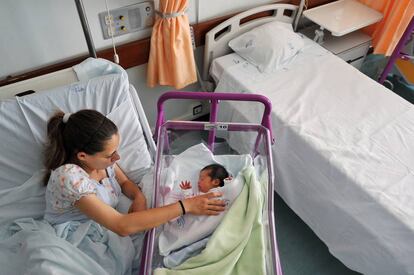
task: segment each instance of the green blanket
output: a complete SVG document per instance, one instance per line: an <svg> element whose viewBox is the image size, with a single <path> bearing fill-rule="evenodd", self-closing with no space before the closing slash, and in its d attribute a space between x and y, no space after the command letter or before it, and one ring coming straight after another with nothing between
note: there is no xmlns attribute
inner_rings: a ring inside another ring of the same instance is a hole
<svg viewBox="0 0 414 275"><path fill-rule="evenodd" d="M205 274L251 274L260 275L266 273L265 256L265 244L262 220L262 211L265 198L265 187L257 180L253 166L249 166L242 171L245 180L245 184L241 193L235 201L211 237L205 249L198 255L187 260L187 261L173 269L159 268L154 271L155 275L172 274L200 275Z"/></svg>

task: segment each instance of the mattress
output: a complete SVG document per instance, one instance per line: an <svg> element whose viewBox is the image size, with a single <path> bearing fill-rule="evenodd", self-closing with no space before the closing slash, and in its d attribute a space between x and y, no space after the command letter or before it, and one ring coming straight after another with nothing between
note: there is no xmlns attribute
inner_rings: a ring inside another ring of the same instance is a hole
<svg viewBox="0 0 414 275"><path fill-rule="evenodd" d="M252 65L234 53L214 60L210 71L217 84L216 91L255 93L267 96L273 103L272 124L274 137L276 141L272 151L275 162L276 190L285 201L312 229L327 245L331 253L350 268L365 274L414 274L414 263L411 258L414 253L414 107L409 103L310 40L306 39L304 49L288 64L273 74L261 73ZM222 104L223 111L219 113L219 120L224 121L259 122L262 107L239 102ZM255 140L244 136L229 136L229 142L236 150Z"/></svg>
<svg viewBox="0 0 414 275"><path fill-rule="evenodd" d="M226 68L242 63L244 63L244 61L247 65L249 63L243 58L237 54L236 53L232 53L221 57L214 60L213 61L210 68L210 75L213 79L216 84L217 84Z"/></svg>

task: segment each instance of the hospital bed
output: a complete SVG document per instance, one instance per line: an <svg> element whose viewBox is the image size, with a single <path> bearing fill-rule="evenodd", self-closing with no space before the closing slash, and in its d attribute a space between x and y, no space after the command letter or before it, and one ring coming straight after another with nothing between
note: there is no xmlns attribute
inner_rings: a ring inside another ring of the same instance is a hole
<svg viewBox="0 0 414 275"><path fill-rule="evenodd" d="M155 156L155 145L151 136L151 132L136 91L129 83L126 72L120 67L110 62L100 59L89 59L71 68L0 88L0 95L6 97L0 100L0 134L1 138L0 151L0 255L1 274L130 274L132 270L130 264L132 259L141 255L143 234L134 237L133 247L128 239L122 238L111 232L104 230L92 222L80 225L68 223L54 228L42 220L44 212L45 202L44 194L45 190L42 179L44 174L42 157L43 145L46 140L46 125L49 118L55 111L74 112L80 109L96 109L116 123L122 137L119 152L123 157L119 164L132 181L139 182L151 170ZM127 198L124 197L118 211L128 210ZM20 97L12 97L19 93Z"/></svg>
<svg viewBox="0 0 414 275"><path fill-rule="evenodd" d="M227 20L211 30L206 36L203 78L215 82L217 92L228 92L257 93L267 96L273 103L272 124L275 141L273 148L276 190L293 211L307 224L328 247L331 253L351 269L366 274L414 274L414 198L414 107L391 91L373 81L345 62L309 39L302 37L303 47L294 57L273 72L262 72L250 62L231 50L229 41L263 24L275 21L292 23L297 11L296 5L274 4L252 9ZM256 122L259 118L257 114L262 108L239 103L224 103L219 118L228 121ZM254 143L254 139L243 136L225 135L230 145L237 149ZM272 15L250 21L254 14L269 10Z"/></svg>

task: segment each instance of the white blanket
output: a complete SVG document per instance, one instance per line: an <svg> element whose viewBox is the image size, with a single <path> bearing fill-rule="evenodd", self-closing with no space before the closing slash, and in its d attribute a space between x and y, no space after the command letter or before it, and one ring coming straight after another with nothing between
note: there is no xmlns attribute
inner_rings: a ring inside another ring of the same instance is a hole
<svg viewBox="0 0 414 275"><path fill-rule="evenodd" d="M136 246L139 250L142 245L143 234L138 234L132 237L121 237L91 221L83 224L76 222L69 222L53 227L45 221L40 219L44 213L44 193L45 189L42 183L43 171L39 171L21 186L0 191L0 263L2 274L114 274L131 274L133 268L138 269L140 251L135 249ZM31 217L39 218L39 220L35 220Z"/></svg>
<svg viewBox="0 0 414 275"><path fill-rule="evenodd" d="M248 165L252 165L252 158L248 155L226 155L214 156L208 148L202 144L191 147L173 159L166 173L165 184L160 187L164 200L164 204L167 204L178 201L181 192L179 185L183 180L190 180L192 184L194 194L198 194L197 182L199 173L202 168L210 164L218 163L224 166L230 173L234 175L234 179L222 187L216 188L209 191L216 191L224 193L221 199L225 201L228 209L240 193L243 188L244 182L242 176L238 175L241 170ZM163 226L163 230L159 237L159 249L161 255L166 256L172 251L195 242L211 234L218 225L227 211L223 211L219 216L200 216L186 215L168 223Z"/></svg>

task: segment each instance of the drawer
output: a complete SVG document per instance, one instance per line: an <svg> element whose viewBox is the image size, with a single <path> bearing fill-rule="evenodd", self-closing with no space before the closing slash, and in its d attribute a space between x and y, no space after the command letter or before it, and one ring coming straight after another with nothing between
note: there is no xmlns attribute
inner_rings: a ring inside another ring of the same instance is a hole
<svg viewBox="0 0 414 275"><path fill-rule="evenodd" d="M370 46L370 42L366 42L368 43L365 43L345 51L338 54L337 56L349 63L352 63L357 61L361 59L363 60L366 55L368 51Z"/></svg>

